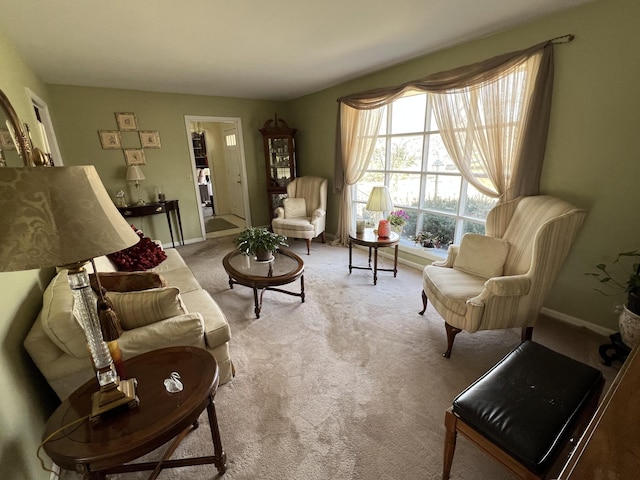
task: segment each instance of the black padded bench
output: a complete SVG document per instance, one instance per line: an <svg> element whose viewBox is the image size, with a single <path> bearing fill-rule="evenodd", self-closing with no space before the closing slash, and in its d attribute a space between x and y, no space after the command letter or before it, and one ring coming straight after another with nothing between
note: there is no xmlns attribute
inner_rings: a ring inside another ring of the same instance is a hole
<svg viewBox="0 0 640 480"><path fill-rule="evenodd" d="M558 353L532 341L524 341L485 374L456 397L451 408L447 410L445 417L446 435L444 453L443 480L449 479L455 448L456 437L459 432L507 468L520 479L543 479L562 453L568 453L568 440L578 427L584 428L595 411L604 382L602 374L599 370Z"/></svg>

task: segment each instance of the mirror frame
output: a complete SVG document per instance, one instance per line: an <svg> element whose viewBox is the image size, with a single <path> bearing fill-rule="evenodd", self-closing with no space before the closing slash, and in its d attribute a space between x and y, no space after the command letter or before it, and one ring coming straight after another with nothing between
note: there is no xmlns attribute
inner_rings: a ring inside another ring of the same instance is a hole
<svg viewBox="0 0 640 480"><path fill-rule="evenodd" d="M17 114L7 97L1 89L0 91L0 106L8 118L8 122L10 122L14 132L14 138L17 143L16 147L19 155L22 158L24 166L34 166L32 159L32 153L31 146L25 131L22 127L21 123Z"/></svg>

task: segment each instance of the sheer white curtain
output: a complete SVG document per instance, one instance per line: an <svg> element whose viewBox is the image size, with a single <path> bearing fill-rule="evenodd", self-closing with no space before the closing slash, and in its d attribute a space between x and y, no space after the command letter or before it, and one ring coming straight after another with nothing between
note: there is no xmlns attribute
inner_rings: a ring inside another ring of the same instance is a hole
<svg viewBox="0 0 640 480"><path fill-rule="evenodd" d="M365 110L357 110L341 102L339 119L341 126L341 152L343 179L340 201L340 206L336 239L333 243L347 245L348 234L353 222L352 215L352 186L359 181L366 170L374 150L383 115L383 108L377 108Z"/></svg>
<svg viewBox="0 0 640 480"><path fill-rule="evenodd" d="M523 141L531 114L532 101L542 54L538 53L522 60L518 63L498 72L494 76L474 85L429 94L434 110L434 115L447 150L463 176L477 189L485 195L507 201L517 197L514 181L522 170L520 163L522 157Z"/></svg>

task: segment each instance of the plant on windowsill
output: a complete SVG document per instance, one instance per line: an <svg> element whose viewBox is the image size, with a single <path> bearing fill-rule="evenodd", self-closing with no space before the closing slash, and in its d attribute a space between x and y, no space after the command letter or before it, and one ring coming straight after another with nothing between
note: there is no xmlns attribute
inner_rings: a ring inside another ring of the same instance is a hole
<svg viewBox="0 0 640 480"><path fill-rule="evenodd" d="M265 228L257 227L248 227L233 241L242 255L255 255L257 261L268 261L273 258L273 254L281 246L289 246L286 242L287 237L271 232Z"/></svg>
<svg viewBox="0 0 640 480"><path fill-rule="evenodd" d="M606 290L598 288L594 289L604 295L609 296L626 294L626 302L622 306L619 321L620 332L623 341L627 346L632 347L640 340L640 261L630 264L627 262L640 259L640 250L619 253L614 261L609 265L603 263L596 265L597 273L589 272L584 275L592 276L598 280Z"/></svg>

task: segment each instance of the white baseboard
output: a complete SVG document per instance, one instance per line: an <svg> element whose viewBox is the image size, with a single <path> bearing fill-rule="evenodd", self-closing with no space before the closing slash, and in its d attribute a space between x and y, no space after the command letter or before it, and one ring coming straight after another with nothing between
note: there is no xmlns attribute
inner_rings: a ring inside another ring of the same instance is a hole
<svg viewBox="0 0 640 480"><path fill-rule="evenodd" d="M615 332L615 331L605 327L588 322L579 318L575 317L544 307L543 307L540 312L547 316L569 324L587 329L599 334L607 337Z"/></svg>

